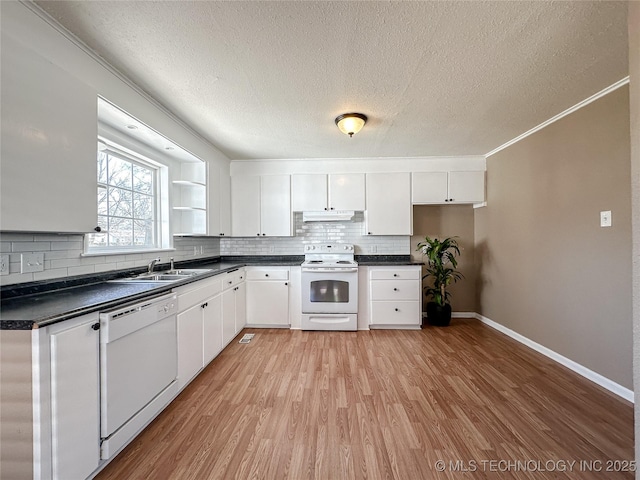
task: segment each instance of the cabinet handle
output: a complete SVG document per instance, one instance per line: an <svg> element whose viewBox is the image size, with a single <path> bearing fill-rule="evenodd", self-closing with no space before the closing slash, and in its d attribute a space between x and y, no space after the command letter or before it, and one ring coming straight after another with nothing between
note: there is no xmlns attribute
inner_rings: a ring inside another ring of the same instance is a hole
<svg viewBox="0 0 640 480"><path fill-rule="evenodd" d="M398 291L398 288L395 288L392 290L397 291Z"/></svg>
<svg viewBox="0 0 640 480"><path fill-rule="evenodd" d="M288 286L288 282L285 282L285 286Z"/></svg>
<svg viewBox="0 0 640 480"><path fill-rule="evenodd" d="M262 236L265 236L267 234L263 233L262 232Z"/></svg>
<svg viewBox="0 0 640 480"><path fill-rule="evenodd" d="M334 210L334 207L331 207L330 210Z"/></svg>
<svg viewBox="0 0 640 480"><path fill-rule="evenodd" d="M397 312L400 310L397 308L393 309Z"/></svg>
<svg viewBox="0 0 640 480"><path fill-rule="evenodd" d="M398 277L398 274L394 273L393 275L394 277Z"/></svg>
<svg viewBox="0 0 640 480"><path fill-rule="evenodd" d="M265 277L269 277L269 274L265 274Z"/></svg>
<svg viewBox="0 0 640 480"><path fill-rule="evenodd" d="M257 236L260 236L260 233L257 233Z"/></svg>
<svg viewBox="0 0 640 480"><path fill-rule="evenodd" d="M233 282L232 281L228 281L228 284L232 284Z"/></svg>
<svg viewBox="0 0 640 480"><path fill-rule="evenodd" d="M220 236L224 236L225 234L224 233L220 233Z"/></svg>
<svg viewBox="0 0 640 480"><path fill-rule="evenodd" d="M327 207L324 207L325 212L327 209L328 211Z"/></svg>
<svg viewBox="0 0 640 480"><path fill-rule="evenodd" d="M96 331L100 329L100 323L95 323L90 327L95 331Z"/></svg>
<svg viewBox="0 0 640 480"><path fill-rule="evenodd" d="M103 231L101 230L103 229L99 226L96 226L94 229L94 231L99 232Z"/></svg>
<svg viewBox="0 0 640 480"><path fill-rule="evenodd" d="M205 303L201 305L201 309L202 307L203 309L207 307L208 305L208 303Z"/></svg>
<svg viewBox="0 0 640 480"><path fill-rule="evenodd" d="M371 232L367 232L368 235L372 235L372 233Z"/></svg>

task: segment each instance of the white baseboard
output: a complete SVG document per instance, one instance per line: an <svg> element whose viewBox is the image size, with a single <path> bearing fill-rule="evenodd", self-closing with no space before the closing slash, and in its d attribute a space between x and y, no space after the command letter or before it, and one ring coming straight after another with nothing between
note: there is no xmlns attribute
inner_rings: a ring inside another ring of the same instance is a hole
<svg viewBox="0 0 640 480"><path fill-rule="evenodd" d="M471 314L472 317L476 318L485 324L499 331L568 368L582 376L626 400L634 404L634 392L591 370L573 361L542 345L537 343L522 335L490 319L479 314Z"/></svg>

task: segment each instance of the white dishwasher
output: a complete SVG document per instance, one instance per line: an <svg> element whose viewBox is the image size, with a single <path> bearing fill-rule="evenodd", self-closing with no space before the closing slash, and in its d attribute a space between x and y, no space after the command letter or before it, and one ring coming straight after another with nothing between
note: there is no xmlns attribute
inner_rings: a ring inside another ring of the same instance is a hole
<svg viewBox="0 0 640 480"><path fill-rule="evenodd" d="M114 455L147 425L172 399L177 392L177 334L176 323L177 299L176 294L170 293L108 311L100 314L100 358L101 406L100 410L101 426L101 458L107 459Z"/></svg>

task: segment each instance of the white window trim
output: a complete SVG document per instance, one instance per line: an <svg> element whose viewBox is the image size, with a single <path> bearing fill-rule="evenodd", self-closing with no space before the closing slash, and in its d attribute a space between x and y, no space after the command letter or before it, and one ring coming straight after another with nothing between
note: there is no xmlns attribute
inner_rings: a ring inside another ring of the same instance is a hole
<svg viewBox="0 0 640 480"><path fill-rule="evenodd" d="M82 256L94 256L136 254L169 251L176 251L173 247L173 238L170 232L169 217L169 200L168 191L169 187L168 176L168 166L129 148L123 146L99 134L98 142L105 145L105 150L132 163L148 168L154 168L155 198L156 229L157 243L152 247L139 247L129 246L123 247L91 248L89 242L90 234L84 235L83 250Z"/></svg>

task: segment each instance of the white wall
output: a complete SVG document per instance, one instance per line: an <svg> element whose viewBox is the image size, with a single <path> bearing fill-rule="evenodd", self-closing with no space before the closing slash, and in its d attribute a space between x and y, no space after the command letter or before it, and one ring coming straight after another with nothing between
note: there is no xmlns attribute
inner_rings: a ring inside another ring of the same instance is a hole
<svg viewBox="0 0 640 480"><path fill-rule="evenodd" d="M139 120L203 160L219 165L229 165L229 159L190 128L135 85L101 60L33 4L13 2L0 2L0 11L2 32L44 57L95 89L98 94Z"/></svg>

